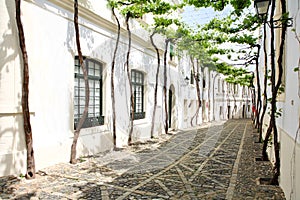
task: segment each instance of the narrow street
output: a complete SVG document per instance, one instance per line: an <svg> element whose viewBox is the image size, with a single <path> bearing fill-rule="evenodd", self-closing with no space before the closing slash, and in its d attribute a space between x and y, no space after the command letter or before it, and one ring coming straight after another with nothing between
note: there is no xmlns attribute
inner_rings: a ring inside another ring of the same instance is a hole
<svg viewBox="0 0 300 200"><path fill-rule="evenodd" d="M3 181L7 184L1 185L0 199L100 199L231 199L285 199L279 186L262 185L256 184L259 177L272 178L271 166L269 162L255 161L255 157L260 155L260 144L255 142L257 133L253 133L252 120L230 120L226 122L216 122L212 124L207 124L195 129L180 131L164 138L144 144L134 145L127 149L107 153L87 158L81 158L81 163L74 165L66 163L59 164L41 171L35 180L29 180L12 178Z"/></svg>

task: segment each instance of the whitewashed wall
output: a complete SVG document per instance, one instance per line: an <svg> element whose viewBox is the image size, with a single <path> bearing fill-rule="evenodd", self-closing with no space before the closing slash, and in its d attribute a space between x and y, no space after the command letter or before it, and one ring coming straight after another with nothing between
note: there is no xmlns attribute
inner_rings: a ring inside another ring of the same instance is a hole
<svg viewBox="0 0 300 200"><path fill-rule="evenodd" d="M36 170L61 162L68 162L73 134L74 58L77 54L73 21L73 0L41 0L31 1L22 1L22 19L24 27L30 70L30 92L29 97L36 166ZM25 173L26 167L26 148L24 142L21 106L21 73L20 52L18 44L18 35L15 20L15 8L14 1L0 0L0 126L0 175ZM113 17L106 7L106 1L92 0L82 0L79 7L80 18L79 18L81 41L83 55L97 60L103 64L103 113L106 123L102 126L82 129L78 143L77 157L113 149L113 145L111 129L111 93L110 86L112 54L115 46L116 34L116 27L113 22ZM133 40L131 53L130 68L142 71L145 75L145 98L144 107L146 114L145 119L135 120L134 124L133 141L150 139L150 132L152 117L156 68L156 62L155 53L149 42L149 33L142 29L137 22L132 21ZM187 56L180 60L168 61L167 72L168 77L167 90L171 89L173 93L172 122L171 130L189 128L191 119L195 112L198 100L195 85L185 84L184 77L190 77L191 64ZM115 79L115 85L117 132L117 147L126 146L130 124L129 119L129 87L124 65L127 48L127 38L125 29L123 28L116 64ZM164 128L163 69L162 65L159 76L158 102L155 121L155 136L164 133ZM206 109L201 108L198 120L193 122L194 126L202 123L202 116L206 117L205 121L212 120L213 116L211 94L212 89L203 89L201 80L201 96L207 102ZM202 77L206 75L206 87L212 87L210 73L206 68ZM157 36L156 41L160 49L164 49L162 37ZM216 106L223 105L222 99L218 98ZM219 112L216 108L215 112Z"/></svg>
<svg viewBox="0 0 300 200"><path fill-rule="evenodd" d="M291 199L300 199L300 194L299 190L300 184L300 175L299 171L300 163L300 147L299 130L300 108L300 92L299 94L300 86L299 79L300 73L294 71L294 68L299 67L299 54L300 50L299 45L299 41L297 41L296 36L300 39L300 28L299 24L300 20L300 0L287 0L287 8L290 17L293 17L294 26L287 29L284 69L284 74L283 83L286 91L278 97L278 108L282 110L282 116L276 119L279 133L281 168L280 184L285 194L286 198ZM264 62L263 51L262 49L260 61L261 65L260 72L262 78L264 75L263 64ZM270 52L270 34L267 32L267 51ZM273 148L269 148L269 155L272 161L274 159ZM266 113L264 124L269 125L269 117ZM266 132L267 126L263 126L264 133ZM279 51L279 45L276 46L276 51ZM268 94L270 97L270 89L268 89ZM263 81L261 77L261 84L263 86Z"/></svg>
<svg viewBox="0 0 300 200"><path fill-rule="evenodd" d="M280 183L285 193L286 197L295 200L300 198L300 175L299 171L300 163L300 138L299 134L300 118L300 84L299 82L300 72L295 72L294 68L299 67L300 49L299 41L296 40L296 34L299 39L300 37L300 1L287 0L287 4L289 13L289 16L293 18L294 22L294 26L292 28L288 28L287 32L286 43L285 77L285 89L284 100L279 103L279 105L283 110L283 115L278 121L280 132L281 154L280 153L281 161L281 172ZM292 29L296 29L295 33Z"/></svg>

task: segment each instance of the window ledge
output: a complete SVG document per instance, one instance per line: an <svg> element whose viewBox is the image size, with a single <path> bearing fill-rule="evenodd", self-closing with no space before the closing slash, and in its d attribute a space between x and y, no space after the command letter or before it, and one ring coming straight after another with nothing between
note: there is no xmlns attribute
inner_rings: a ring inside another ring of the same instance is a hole
<svg viewBox="0 0 300 200"><path fill-rule="evenodd" d="M101 125L99 126L84 128L82 128L81 131L80 136L83 137L81 136L86 136L96 134L104 135L105 134L109 133L111 132L107 130L107 126Z"/></svg>
<svg viewBox="0 0 300 200"><path fill-rule="evenodd" d="M83 125L82 124L82 129L87 128L98 127L104 125L104 116L99 116L97 117L87 117ZM81 119L75 119L74 122L74 131L76 128L78 122L79 124L79 120Z"/></svg>
<svg viewBox="0 0 300 200"><path fill-rule="evenodd" d="M136 125L141 125L148 124L148 122L146 118L142 118L144 119L138 119L133 121L133 124Z"/></svg>
<svg viewBox="0 0 300 200"><path fill-rule="evenodd" d="M134 113L134 120L136 120L145 119L145 115L146 117L145 112L140 112L142 113Z"/></svg>

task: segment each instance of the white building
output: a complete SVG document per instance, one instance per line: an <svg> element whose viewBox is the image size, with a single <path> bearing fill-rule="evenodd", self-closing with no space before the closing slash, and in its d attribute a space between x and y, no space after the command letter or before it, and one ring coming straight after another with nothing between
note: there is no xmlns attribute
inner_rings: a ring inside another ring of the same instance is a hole
<svg viewBox="0 0 300 200"><path fill-rule="evenodd" d="M282 116L277 118L277 126L279 134L280 150L280 185L288 199L300 199L300 174L299 170L300 164L300 139L299 135L300 115L300 72L294 71L295 67L299 69L299 57L300 53L299 49L300 27L299 23L300 19L300 0L287 0L287 12L289 12L289 17L293 18L293 27L287 28L285 49L283 59L283 65L284 69L283 78L283 84L285 91L277 97L277 108L282 110ZM275 32L275 48L276 56L275 61L277 67L277 63L280 41L280 35L281 29L276 27ZM264 53L263 48L261 48L260 57L260 82L263 87L264 67ZM269 69L270 69L270 30L267 25L266 38L267 36L267 49ZM274 19L279 19L281 15L281 8L280 1L276 0L276 7ZM265 135L269 121L269 116L267 113L263 122L263 132ZM274 157L274 153L273 148L269 148L269 156L273 161ZM268 90L268 96L271 97L271 92L269 87ZM278 75L278 68L276 72Z"/></svg>
<svg viewBox="0 0 300 200"><path fill-rule="evenodd" d="M29 90L29 104L31 119L36 166L36 170L61 162L68 162L70 158L70 152L74 129L79 118L78 113L84 105L82 95L82 76L77 64L77 57L73 16L73 0L26 0L22 2L22 16L29 62L30 77ZM117 35L114 19L104 0L81 0L79 10L79 21L82 50L89 73L90 91L89 121L81 131L77 147L77 156L89 155L113 149L112 126L111 83L111 63ZM15 16L15 6L14 1L0 0L0 116L0 176L11 174L18 174L26 172L26 151L23 128L21 103L22 89L22 68ZM133 40L130 63L133 83L136 89L136 118L134 122L133 141L149 139L152 117L156 68L156 53L151 45L148 32L141 28L137 21L131 21ZM187 56L180 59L168 57L167 73L168 107L170 119L170 129L175 130L191 127L191 120L195 113L198 102L195 84L190 77L191 65ZM235 117L249 116L248 104L250 96L243 96L242 88L238 87L239 92L233 98L232 93L227 93L227 86L224 82L224 77L205 68L200 83L202 105L198 118L193 121L193 126L200 125L203 121L220 120ZM115 74L116 117L117 125L117 147L126 147L130 125L130 94L128 81L124 65L127 48L127 37L126 30L122 22L122 34L117 58ZM156 110L155 127L154 135L163 134L164 124L163 71L162 65L159 76L158 102ZM160 48L163 56L163 42L162 37L156 37L156 41ZM237 107L233 112L234 104L235 98ZM184 80L189 77L189 84ZM244 105L244 115L241 111Z"/></svg>

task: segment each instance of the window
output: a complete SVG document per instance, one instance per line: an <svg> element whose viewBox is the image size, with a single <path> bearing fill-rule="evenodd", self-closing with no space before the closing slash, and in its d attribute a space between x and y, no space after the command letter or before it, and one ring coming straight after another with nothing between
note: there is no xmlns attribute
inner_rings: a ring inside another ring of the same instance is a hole
<svg viewBox="0 0 300 200"><path fill-rule="evenodd" d="M170 43L170 53L169 51L170 58L171 62L172 61L175 55L174 50L174 44L172 43Z"/></svg>
<svg viewBox="0 0 300 200"><path fill-rule="evenodd" d="M224 107L220 106L219 115L221 119L223 115L223 108Z"/></svg>
<svg viewBox="0 0 300 200"><path fill-rule="evenodd" d="M233 93L234 91L234 94L238 94L238 85L236 84L235 83L233 87L234 89Z"/></svg>
<svg viewBox="0 0 300 200"><path fill-rule="evenodd" d="M194 84L194 75L193 70L191 70L190 77L190 84Z"/></svg>
<svg viewBox="0 0 300 200"><path fill-rule="evenodd" d="M143 73L140 72L135 70L132 70L131 73L131 77L133 90L134 96L134 119L141 119L145 118L144 105L144 77Z"/></svg>
<svg viewBox="0 0 300 200"><path fill-rule="evenodd" d="M225 93L224 86L224 81L222 81L222 93L224 94Z"/></svg>
<svg viewBox="0 0 300 200"><path fill-rule="evenodd" d="M89 99L88 115L86 120L84 123L82 128L92 127L102 125L104 124L104 118L102 115L102 64L94 60L90 59L84 58L84 65L87 70L90 94ZM74 127L76 127L83 113L85 105L85 84L82 70L79 64L79 59L77 55L75 58L75 70L74 99Z"/></svg>

